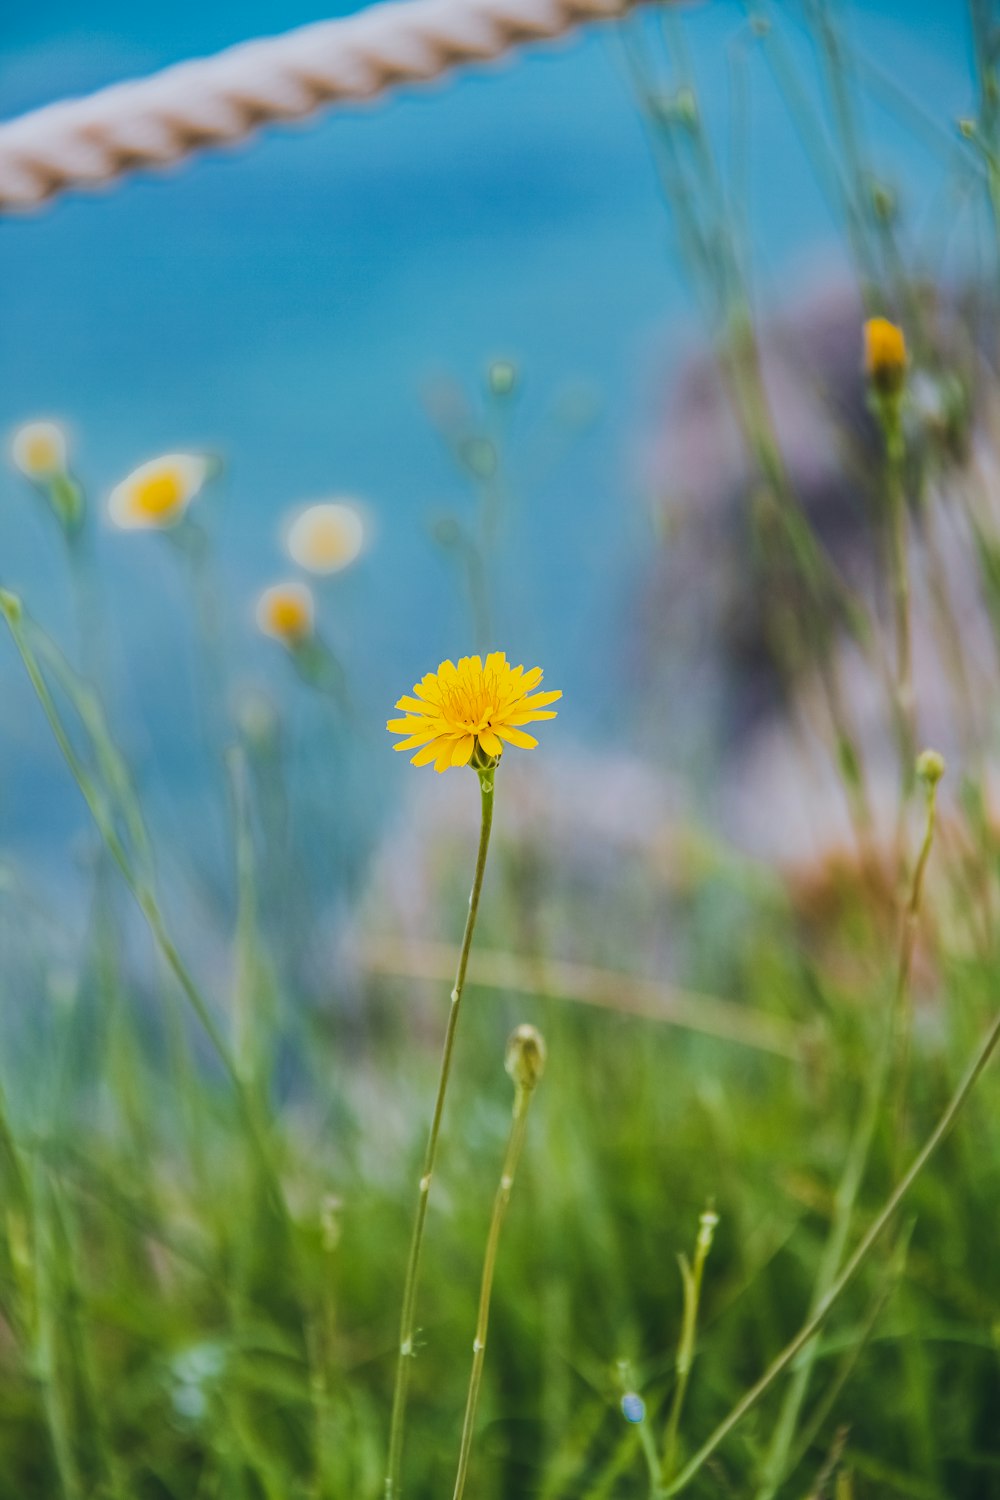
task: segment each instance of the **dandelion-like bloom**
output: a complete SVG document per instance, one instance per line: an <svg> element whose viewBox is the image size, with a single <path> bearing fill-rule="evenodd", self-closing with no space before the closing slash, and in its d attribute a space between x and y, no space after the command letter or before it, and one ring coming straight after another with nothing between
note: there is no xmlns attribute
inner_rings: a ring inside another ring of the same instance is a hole
<svg viewBox="0 0 1000 1500"><path fill-rule="evenodd" d="M355 561L361 552L365 538L364 521L357 507L346 501L332 501L311 505L299 511L290 524L286 537L286 548L293 561L308 571L319 574L332 574L345 568Z"/></svg>
<svg viewBox="0 0 1000 1500"><path fill-rule="evenodd" d="M115 525L123 529L168 529L178 524L183 518L190 504L200 492L210 472L211 463L205 456L175 453L153 459L135 469L112 490L108 504L109 517Z"/></svg>
<svg viewBox="0 0 1000 1500"><path fill-rule="evenodd" d="M883 316L866 320L864 327L864 367L866 375L879 392L886 395L898 395L902 388L907 364L907 353L905 337L901 329Z"/></svg>
<svg viewBox="0 0 1000 1500"><path fill-rule="evenodd" d="M305 584L298 582L286 582L267 587L259 596L256 608L256 621L260 631L292 649L301 645L312 636L314 630L315 608L312 592Z"/></svg>
<svg viewBox="0 0 1000 1500"><path fill-rule="evenodd" d="M438 772L469 764L478 749L485 757L498 758L505 742L525 748L534 748L538 741L523 731L523 725L557 716L546 708L562 696L561 691L531 692L541 683L543 672L538 666L526 672L523 666L511 667L502 651L489 654L484 665L479 655L441 663L436 673L429 673L412 689L416 697L402 697L396 705L407 716L387 721L388 731L405 736L394 748L400 751L415 749L412 764L423 765L433 762Z"/></svg>
<svg viewBox="0 0 1000 1500"><path fill-rule="evenodd" d="M44 481L65 473L67 462L67 446L64 431L55 422L39 420L22 425L14 433L11 446L11 452L14 463L25 476L35 481Z"/></svg>

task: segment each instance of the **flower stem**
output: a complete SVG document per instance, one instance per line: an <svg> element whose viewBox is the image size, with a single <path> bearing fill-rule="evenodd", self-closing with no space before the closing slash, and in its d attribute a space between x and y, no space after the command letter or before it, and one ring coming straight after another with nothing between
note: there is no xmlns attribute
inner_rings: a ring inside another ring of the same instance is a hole
<svg viewBox="0 0 1000 1500"><path fill-rule="evenodd" d="M269 1196L282 1222L287 1222L287 1210L267 1134L254 1102L232 1058L228 1043L208 1004L168 931L152 875L138 866L116 826L115 807L105 787L92 774L74 748L40 664L26 634L18 603L0 591L0 611L6 620L28 676L56 742L88 808L101 839L146 922L156 946L205 1033L223 1069L232 1084L249 1143L263 1174ZM130 794L123 799L120 781L111 788L121 805L120 812L134 832L133 839L145 849L146 836L137 812L130 807ZM120 776L117 761L110 767L104 751L105 770ZM93 738L94 724L84 721ZM95 739L95 752L103 754Z"/></svg>
<svg viewBox="0 0 1000 1500"><path fill-rule="evenodd" d="M889 567L892 596L896 652L895 675L895 700L902 786L905 800L913 786L916 736L912 672L912 639L909 568L907 537L907 510L904 483L905 444L899 398L885 398L878 402L878 413L885 446Z"/></svg>
<svg viewBox="0 0 1000 1500"><path fill-rule="evenodd" d="M481 793L481 829L467 917L459 957L444 1040L436 1097L419 1180L417 1206L405 1275L400 1328L399 1348L395 1381L384 1492L385 1500L399 1500L403 1440L414 1338L415 1308L424 1231L430 1191L464 985L486 865L494 806L494 766L478 768Z"/></svg>
<svg viewBox="0 0 1000 1500"><path fill-rule="evenodd" d="M872 1060L872 1069L835 1196L830 1231L820 1259L810 1311L815 1312L823 1303L842 1263L857 1201L872 1149L896 1054L905 1055L901 1038L907 1033L911 968L926 869L933 842L936 811L936 785L928 786L924 834L901 923L895 982L882 1038ZM787 1471L788 1460L817 1353L817 1344L810 1342L796 1366L774 1426L755 1500L772 1500ZM900 1139L904 1101L901 1096L896 1112L896 1139ZM893 1158L893 1175L899 1166Z"/></svg>
<svg viewBox="0 0 1000 1500"><path fill-rule="evenodd" d="M666 1488L665 1495L672 1496L685 1489L720 1445L818 1333L830 1311L865 1263L871 1251L883 1235L920 1173L952 1127L1000 1041L1000 1014L999 1010L985 1038L971 1059L959 1084L933 1130L850 1257L799 1331L734 1407Z"/></svg>
<svg viewBox="0 0 1000 1500"><path fill-rule="evenodd" d="M683 1311L681 1335L676 1360L676 1383L668 1421L662 1466L663 1477L669 1479L676 1467L676 1453L682 1412L694 1357L703 1272L718 1220L710 1204L700 1218L693 1265L682 1255L679 1259L683 1282Z"/></svg>
<svg viewBox="0 0 1000 1500"><path fill-rule="evenodd" d="M453 1500L461 1500L466 1483L485 1354L492 1287L499 1241L525 1136L529 1106L533 1090L517 1087L512 1122L498 1187L486 1246L471 1369Z"/></svg>

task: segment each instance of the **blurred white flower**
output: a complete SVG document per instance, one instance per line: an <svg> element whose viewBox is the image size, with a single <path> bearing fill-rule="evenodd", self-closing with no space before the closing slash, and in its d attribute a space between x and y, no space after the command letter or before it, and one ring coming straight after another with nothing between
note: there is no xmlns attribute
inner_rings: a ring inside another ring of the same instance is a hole
<svg viewBox="0 0 1000 1500"><path fill-rule="evenodd" d="M175 453L161 456L143 464L134 470L112 490L108 504L108 514L114 524L123 529L166 529L174 526L182 519L190 503L200 492L210 471L211 463L205 456Z"/></svg>
<svg viewBox="0 0 1000 1500"><path fill-rule="evenodd" d="M258 599L256 609L256 623L261 632L292 648L300 645L314 633L315 607L312 593L307 585L295 581L275 584L263 590Z"/></svg>
<svg viewBox="0 0 1000 1500"><path fill-rule="evenodd" d="M45 480L65 472L67 461L67 446L65 432L55 423L45 419L24 424L15 431L10 448L14 463L25 476L33 480Z"/></svg>
<svg viewBox="0 0 1000 1500"><path fill-rule="evenodd" d="M345 568L357 559L365 542L365 525L359 508L347 500L317 503L301 509L292 519L286 533L285 544L289 555L300 567L317 574L332 574Z"/></svg>

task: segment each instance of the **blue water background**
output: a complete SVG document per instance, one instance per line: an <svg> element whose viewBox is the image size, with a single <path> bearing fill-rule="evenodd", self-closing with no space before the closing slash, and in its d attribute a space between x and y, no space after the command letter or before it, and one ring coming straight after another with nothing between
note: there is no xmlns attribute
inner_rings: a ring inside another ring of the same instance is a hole
<svg viewBox="0 0 1000 1500"><path fill-rule="evenodd" d="M617 717L616 670L627 603L651 544L651 495L637 456L656 421L671 371L700 333L612 29L595 28L558 47L533 49L510 62L262 136L243 148L0 223L0 429L41 414L63 418L72 429L76 466L97 505L125 470L159 451L209 448L226 456L228 478L209 512L230 607L227 644L240 683L267 682L286 704L298 694L277 648L255 636L250 609L257 588L290 570L279 549L280 519L290 504L340 491L362 496L377 521L373 546L355 570L323 593L324 628L343 655L372 737L371 775L380 804L392 805L410 771L380 731L388 706L416 675L469 645L467 615L449 569L427 536L430 516L469 506L467 493L425 416L419 392L434 372L448 372L475 395L490 357L513 357L525 374L512 441L527 446L554 403L593 399L597 415L539 487L521 498L504 559L497 640L517 660L539 661L566 694L554 741L628 739ZM237 5L17 3L0 40L4 116L329 14L325 8L273 0ZM97 543L114 635L114 712L143 777L183 808L197 805L191 606L163 539L101 531ZM765 64L750 64L751 226L761 300L848 267L841 233ZM6 639L0 641L0 844L61 859L86 820ZM882 0L850 12L855 40L947 129L972 103L970 44L964 7L951 0ZM62 635L72 627L65 569L50 523L8 465L0 476L0 578ZM869 112L880 172L897 187L914 235L935 230L940 158L889 113ZM690 10L687 25L710 129L727 149L731 52L744 24L742 7L718 0ZM816 87L814 62L792 19L789 30L808 88Z"/></svg>

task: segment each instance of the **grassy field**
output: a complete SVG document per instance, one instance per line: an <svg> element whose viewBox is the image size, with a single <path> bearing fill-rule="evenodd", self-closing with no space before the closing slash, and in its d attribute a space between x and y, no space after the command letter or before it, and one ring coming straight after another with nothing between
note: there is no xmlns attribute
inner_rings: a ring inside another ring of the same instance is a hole
<svg viewBox="0 0 1000 1500"><path fill-rule="evenodd" d="M65 552L80 628L57 644L33 600L0 594L8 636L91 822L92 841L66 858L87 917L68 968L59 893L33 893L12 861L2 868L7 1050L0 1068L0 1496L111 1500L461 1500L663 1500L675 1494L800 1499L1000 1497L1000 1081L988 1063L1000 1033L1000 847L993 786L1000 621L995 290L1000 253L1000 33L986 6L972 6L980 95L960 126L906 105L946 148L992 235L983 273L945 287L918 262L889 192L871 177L855 105L862 74L829 4L803 5L828 93L815 99L796 82L775 15L755 6L744 41L765 50L840 215L860 294L846 327L858 420L826 406L854 540L848 565L803 496L774 402L734 182L703 125L681 17L654 14L623 29L623 51L747 476L727 525L761 637L757 661L729 657L727 671L767 678L776 739L792 768L811 755L835 790L837 837L817 794L809 858L770 861L734 846L681 795L683 817L627 802L614 760L552 747L549 701L494 659L438 668L398 710L419 765L411 803L374 821L392 740L359 720L358 664L336 657L324 639L318 576L348 567L362 543L362 517L311 513L288 538L296 576L259 599L260 649L287 655L286 702L234 701L219 640L211 537L198 511L216 470L198 455L169 455L123 480L109 502L115 526L161 533L188 585L205 667L197 725L222 860L192 875L186 828L149 812L104 675L109 634L91 547L103 502L82 492L59 430L35 424L16 436L13 455ZM502 362L489 368L480 416L447 438L470 493L467 515L438 523L435 537L469 605L469 636L454 652L488 651L506 510L500 436L520 375ZM620 738L645 756L648 788L679 779L659 745L682 710L652 670ZM626 827L604 844L587 777ZM754 791L738 736L724 773ZM709 619L706 652L723 650L723 619ZM773 785L772 821L789 816Z"/></svg>

